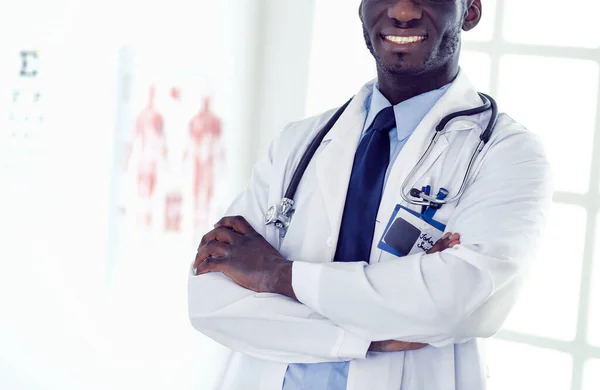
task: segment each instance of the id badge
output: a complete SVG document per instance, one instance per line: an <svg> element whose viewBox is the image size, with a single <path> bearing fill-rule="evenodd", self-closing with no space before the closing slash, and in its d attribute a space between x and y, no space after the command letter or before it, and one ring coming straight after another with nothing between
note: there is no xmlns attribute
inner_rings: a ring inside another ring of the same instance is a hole
<svg viewBox="0 0 600 390"><path fill-rule="evenodd" d="M436 221L428 214L420 214L403 206L397 205L378 245L378 248L399 257L402 257L418 253L425 252L432 248L437 241L443 236L446 226Z"/></svg>

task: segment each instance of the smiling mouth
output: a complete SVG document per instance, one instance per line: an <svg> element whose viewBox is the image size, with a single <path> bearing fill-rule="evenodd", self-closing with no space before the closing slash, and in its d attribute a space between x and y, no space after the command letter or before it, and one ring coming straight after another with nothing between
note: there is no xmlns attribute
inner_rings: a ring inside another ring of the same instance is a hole
<svg viewBox="0 0 600 390"><path fill-rule="evenodd" d="M402 45L412 44L424 41L427 37L428 36L399 36L387 35L382 37L384 38L384 39L390 42L395 44Z"/></svg>

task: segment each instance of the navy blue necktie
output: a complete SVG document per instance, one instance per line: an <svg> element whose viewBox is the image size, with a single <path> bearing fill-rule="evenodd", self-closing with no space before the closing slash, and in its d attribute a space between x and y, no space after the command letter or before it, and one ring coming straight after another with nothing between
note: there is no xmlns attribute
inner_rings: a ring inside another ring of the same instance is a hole
<svg viewBox="0 0 600 390"><path fill-rule="evenodd" d="M393 107L390 106L379 112L371 126L364 135L356 151L353 168L348 189L336 252L334 261L342 262L369 261L376 220L384 185L385 177L390 157L390 144L389 131L396 126Z"/></svg>

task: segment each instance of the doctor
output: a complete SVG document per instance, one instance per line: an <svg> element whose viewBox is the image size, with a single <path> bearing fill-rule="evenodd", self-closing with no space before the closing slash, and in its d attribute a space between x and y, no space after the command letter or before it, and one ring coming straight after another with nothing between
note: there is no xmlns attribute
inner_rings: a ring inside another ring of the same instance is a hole
<svg viewBox="0 0 600 390"><path fill-rule="evenodd" d="M269 207L280 202L307 147L333 115L335 110L287 126L273 143L267 156L256 166L248 186L227 212L238 217L225 217L202 240L189 279L189 313L192 325L199 331L233 350L220 382L219 389L294 390L298 389L349 390L376 389L478 390L486 388L485 339L497 333L512 308L536 250L551 195L549 166L539 139L504 113L498 117L492 137L475 159L461 197L429 212L402 199L403 183L409 179L408 190L432 188L432 195L446 188L449 198L459 193L470 160L491 117L490 111L452 119L425 159L420 163L438 124L448 114L481 106L482 100L458 66L461 30L469 31L480 23L482 0L362 0L359 10L367 46L376 60L378 77L359 91L318 146L294 196L295 212L285 235L276 226L263 223ZM447 234L435 248L400 253L389 248L413 234L415 220L445 232L460 232L461 236Z"/></svg>

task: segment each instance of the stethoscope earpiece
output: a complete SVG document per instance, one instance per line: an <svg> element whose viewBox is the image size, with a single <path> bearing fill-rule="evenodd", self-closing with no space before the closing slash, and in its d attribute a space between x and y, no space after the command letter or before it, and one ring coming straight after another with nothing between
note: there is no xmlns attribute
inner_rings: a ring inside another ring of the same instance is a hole
<svg viewBox="0 0 600 390"><path fill-rule="evenodd" d="M422 191L416 188L412 188L409 192L411 197L417 199L420 205L425 205L433 209L438 210L445 204L448 203L444 199L447 195L447 190L442 189L438 197L433 197L426 194Z"/></svg>
<svg viewBox="0 0 600 390"><path fill-rule="evenodd" d="M416 198L420 198L422 193L422 191L421 191L416 188L412 188L410 191L410 193L411 197Z"/></svg>

